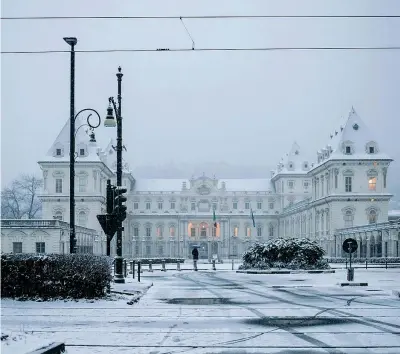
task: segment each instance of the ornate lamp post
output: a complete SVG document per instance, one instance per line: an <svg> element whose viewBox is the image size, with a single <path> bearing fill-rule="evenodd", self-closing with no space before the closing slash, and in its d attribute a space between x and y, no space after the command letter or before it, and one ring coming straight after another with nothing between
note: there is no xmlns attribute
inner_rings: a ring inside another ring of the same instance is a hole
<svg viewBox="0 0 400 354"><path fill-rule="evenodd" d="M122 76L121 67L119 67L116 75L118 84L118 97L117 95L118 108L116 104L113 97L109 97L109 106L107 110L107 116L104 122L104 127L113 127L117 126L117 145L116 149L117 153L117 169L116 173L117 177L117 188L122 186L122 123L121 102L122 98L121 93ZM115 277L114 279L115 283L125 283L123 272L122 242L122 233L123 229L121 220L119 220L118 223L116 240L117 244L116 251L117 251L117 255L115 259ZM113 110L117 116L115 121L113 114Z"/></svg>
<svg viewBox="0 0 400 354"><path fill-rule="evenodd" d="M75 122L78 116L83 112L91 111L97 115L98 121L98 125L92 125L90 122L90 118L92 113L87 116L87 124L91 129L95 129L100 125L101 121L99 113L93 109L90 108L86 108L80 111L75 115L75 53L74 48L77 43L77 38L73 37L63 37L64 41L71 46L70 71L70 253L76 253L76 241L75 218L75 160L77 156L75 152L75 139L77 130L75 130ZM82 124L79 128L86 124Z"/></svg>

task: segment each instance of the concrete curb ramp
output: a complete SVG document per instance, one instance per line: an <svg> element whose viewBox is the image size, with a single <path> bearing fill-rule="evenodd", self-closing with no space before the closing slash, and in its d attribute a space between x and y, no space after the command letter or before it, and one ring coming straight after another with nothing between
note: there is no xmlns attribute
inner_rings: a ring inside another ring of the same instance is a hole
<svg viewBox="0 0 400 354"><path fill-rule="evenodd" d="M339 285L343 287L344 286L368 286L368 283L353 283L348 282L344 283L340 283Z"/></svg>
<svg viewBox="0 0 400 354"><path fill-rule="evenodd" d="M326 273L335 273L335 270L271 270L273 271L265 270L237 270L236 273L257 274L294 274L313 273L317 274Z"/></svg>
<svg viewBox="0 0 400 354"><path fill-rule="evenodd" d="M26 353L27 354L60 354L65 353L65 344L63 343L52 343L50 344L33 351Z"/></svg>

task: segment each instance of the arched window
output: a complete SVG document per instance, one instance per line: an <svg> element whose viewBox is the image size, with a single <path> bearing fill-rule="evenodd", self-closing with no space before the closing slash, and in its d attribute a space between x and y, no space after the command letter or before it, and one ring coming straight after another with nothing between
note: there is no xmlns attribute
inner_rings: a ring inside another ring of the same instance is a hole
<svg viewBox="0 0 400 354"><path fill-rule="evenodd" d="M377 221L377 214L376 210L372 209L371 211L370 209L368 216L369 224L376 223Z"/></svg>
<svg viewBox="0 0 400 354"><path fill-rule="evenodd" d="M163 236L163 225L157 225L156 232L158 238L162 238Z"/></svg>
<svg viewBox="0 0 400 354"><path fill-rule="evenodd" d="M175 237L176 230L174 225L171 225L169 229L170 235L170 237Z"/></svg>
<svg viewBox="0 0 400 354"><path fill-rule="evenodd" d="M353 225L354 216L352 211L350 210L346 210L344 216L345 227L352 227Z"/></svg>
<svg viewBox="0 0 400 354"><path fill-rule="evenodd" d="M251 227L250 226L246 226L246 235L247 237L251 237Z"/></svg>
<svg viewBox="0 0 400 354"><path fill-rule="evenodd" d="M87 216L86 212L82 211L80 211L78 215L78 224L81 226L85 227L87 222Z"/></svg>
<svg viewBox="0 0 400 354"><path fill-rule="evenodd" d="M234 237L238 237L239 226L238 228L238 226L234 226L233 229L233 235Z"/></svg>

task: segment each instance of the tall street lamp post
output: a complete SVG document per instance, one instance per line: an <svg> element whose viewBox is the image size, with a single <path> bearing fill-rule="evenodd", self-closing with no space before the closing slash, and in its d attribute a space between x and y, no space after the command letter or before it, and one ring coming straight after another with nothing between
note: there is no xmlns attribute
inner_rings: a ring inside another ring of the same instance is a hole
<svg viewBox="0 0 400 354"><path fill-rule="evenodd" d="M75 53L74 48L77 43L77 38L73 37L63 37L64 41L71 46L70 69L70 199L70 253L76 253L77 248L76 243L75 216L75 160L78 156L75 151L75 139L77 131L75 128L75 122L77 118L81 113L89 111L95 113L98 119L98 123L94 125L90 124L90 118L92 113L87 116L87 124L83 124L77 129L85 125L88 125L92 130L100 126L101 120L99 113L93 109L89 108L86 108L80 111L75 115Z"/></svg>
<svg viewBox="0 0 400 354"><path fill-rule="evenodd" d="M122 140L122 123L121 102L122 98L121 93L122 76L121 67L118 68L118 73L116 74L118 83L118 94L117 98L118 108L116 104L113 97L109 97L109 106L107 112L107 116L104 123L105 127L113 127L117 126L117 144L116 148L117 154L117 169L116 173L117 177L117 188L120 188L122 185L122 147L123 149ZM122 221L119 219L118 221L116 245L117 256L115 258L115 275L114 279L115 283L125 283L123 272L122 242L122 233L123 229L122 225ZM116 123L113 115L113 109L116 115ZM121 209L121 200L119 202L118 208Z"/></svg>

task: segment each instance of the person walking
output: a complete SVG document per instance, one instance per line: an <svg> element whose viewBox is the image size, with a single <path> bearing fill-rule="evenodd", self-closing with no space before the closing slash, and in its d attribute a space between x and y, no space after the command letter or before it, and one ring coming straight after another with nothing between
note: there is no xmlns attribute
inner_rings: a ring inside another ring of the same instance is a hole
<svg viewBox="0 0 400 354"><path fill-rule="evenodd" d="M197 263L199 255L198 249L195 246L193 250L192 249L193 263L194 267L194 271L195 271L199 270L197 268Z"/></svg>

